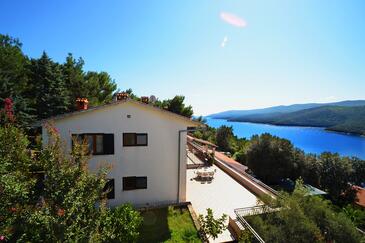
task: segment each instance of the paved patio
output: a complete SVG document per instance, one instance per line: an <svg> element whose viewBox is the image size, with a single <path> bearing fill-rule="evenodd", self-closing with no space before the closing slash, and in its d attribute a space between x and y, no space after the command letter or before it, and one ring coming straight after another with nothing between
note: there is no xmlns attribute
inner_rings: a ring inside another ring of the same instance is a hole
<svg viewBox="0 0 365 243"><path fill-rule="evenodd" d="M191 202L194 209L197 214L206 214L206 208L211 208L213 211L215 216L221 216L223 213L235 219L234 209L238 208L247 207L258 205L258 198L244 187L216 166L215 165L210 169L216 170L214 178L211 182L206 181L204 182L196 180L196 173L197 169L187 169L187 201ZM219 236L220 237L213 242L221 242L230 241L234 239L227 229L224 233Z"/></svg>

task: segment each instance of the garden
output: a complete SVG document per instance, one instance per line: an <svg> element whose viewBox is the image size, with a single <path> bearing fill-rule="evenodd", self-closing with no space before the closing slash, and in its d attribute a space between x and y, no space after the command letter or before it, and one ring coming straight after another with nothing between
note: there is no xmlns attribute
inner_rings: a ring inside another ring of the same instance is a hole
<svg viewBox="0 0 365 243"><path fill-rule="evenodd" d="M185 207L176 207L170 206L165 208L150 209L145 211L141 211L141 215L143 218L143 222L140 231L139 242L151 242L149 243L158 242L201 242L199 237L198 232L194 225L193 221L190 215L189 210Z"/></svg>

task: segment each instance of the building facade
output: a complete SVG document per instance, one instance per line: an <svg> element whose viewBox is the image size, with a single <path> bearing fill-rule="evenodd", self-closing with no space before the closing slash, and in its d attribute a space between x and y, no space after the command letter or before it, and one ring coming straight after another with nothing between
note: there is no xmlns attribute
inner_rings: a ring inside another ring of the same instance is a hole
<svg viewBox="0 0 365 243"><path fill-rule="evenodd" d="M71 151L73 139L83 139L88 140L89 150L93 153L89 162L89 169L94 172L104 165L110 165L111 169L108 175L110 190L108 195L110 207L125 203L131 203L137 206L146 206L160 204L182 202L186 200L186 129L197 126L201 124L181 116L143 103L130 100L124 100L86 110L70 113L42 121L42 140L47 144L48 136L45 126L45 122L51 122L58 130L61 137L66 143L66 150Z"/></svg>

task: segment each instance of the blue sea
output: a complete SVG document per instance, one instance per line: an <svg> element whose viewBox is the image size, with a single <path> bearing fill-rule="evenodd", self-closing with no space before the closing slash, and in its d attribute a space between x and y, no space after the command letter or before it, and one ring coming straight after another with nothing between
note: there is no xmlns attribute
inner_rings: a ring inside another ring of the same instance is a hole
<svg viewBox="0 0 365 243"><path fill-rule="evenodd" d="M230 122L225 120L208 118L207 121L208 125L216 128L222 125L232 126L235 135L241 138L249 138L256 134L269 133L276 136L290 140L294 145L308 153L312 153L319 154L326 151L331 152L336 152L344 156L355 156L365 160L365 137L362 136L350 135L334 132L327 131L322 128L306 127L280 126L242 122Z"/></svg>

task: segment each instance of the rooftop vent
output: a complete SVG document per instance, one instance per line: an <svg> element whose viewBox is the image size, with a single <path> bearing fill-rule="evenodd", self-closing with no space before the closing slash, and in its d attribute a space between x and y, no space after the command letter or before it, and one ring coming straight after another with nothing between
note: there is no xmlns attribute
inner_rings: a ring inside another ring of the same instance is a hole
<svg viewBox="0 0 365 243"><path fill-rule="evenodd" d="M120 92L122 93L117 93L116 98L117 101L124 100L126 100L129 96L129 94L125 92Z"/></svg>
<svg viewBox="0 0 365 243"><path fill-rule="evenodd" d="M77 110L87 110L88 108L88 103L89 103L87 98L77 98L76 101L76 106Z"/></svg>

